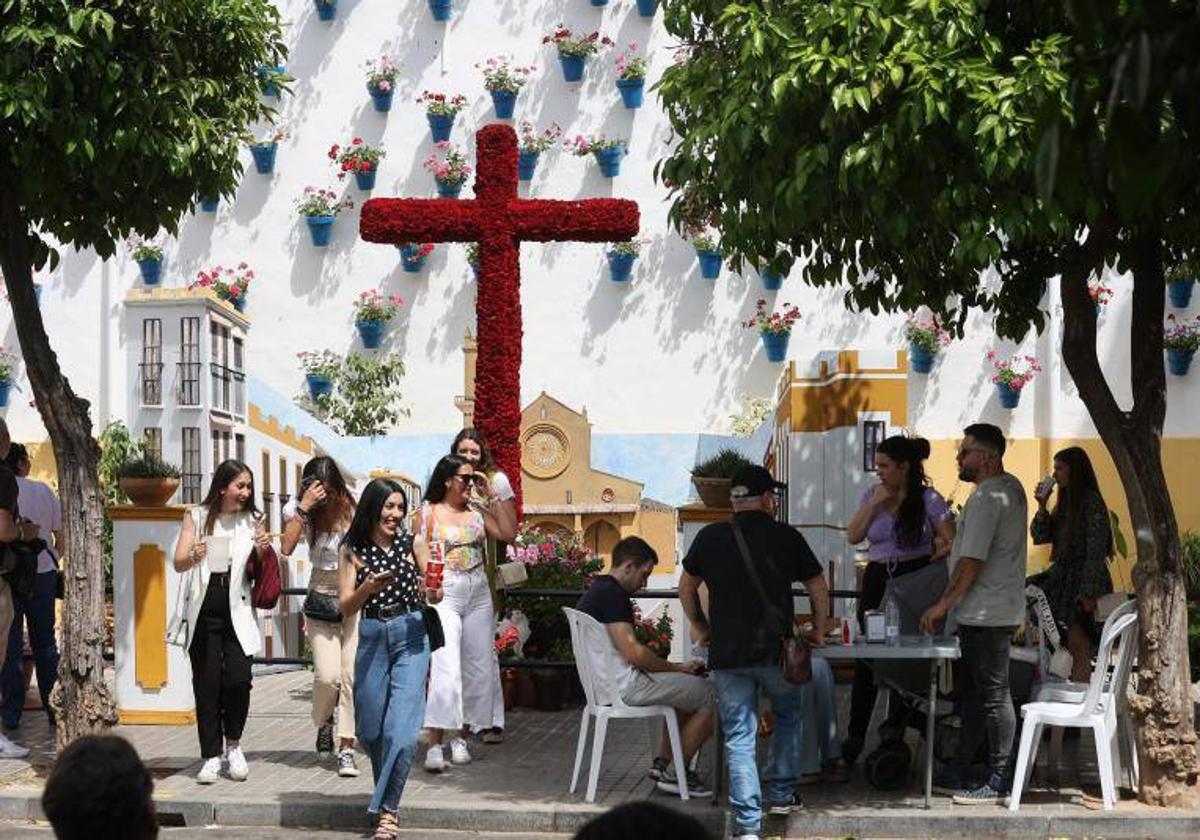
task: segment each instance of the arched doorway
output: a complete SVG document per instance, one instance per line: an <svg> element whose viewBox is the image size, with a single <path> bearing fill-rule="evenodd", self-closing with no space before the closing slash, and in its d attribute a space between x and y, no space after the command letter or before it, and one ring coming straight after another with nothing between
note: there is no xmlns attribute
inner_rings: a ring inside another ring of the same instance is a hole
<svg viewBox="0 0 1200 840"><path fill-rule="evenodd" d="M620 533L617 528L608 522L602 520L594 523L585 530L584 543L588 550L604 559L606 568L610 566L612 551L616 544L621 538Z"/></svg>

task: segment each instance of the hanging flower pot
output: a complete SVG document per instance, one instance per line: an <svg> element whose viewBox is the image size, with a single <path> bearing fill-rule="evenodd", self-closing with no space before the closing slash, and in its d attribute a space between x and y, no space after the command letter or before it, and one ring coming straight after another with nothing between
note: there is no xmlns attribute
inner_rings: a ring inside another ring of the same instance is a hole
<svg viewBox="0 0 1200 840"><path fill-rule="evenodd" d="M331 21L336 17L338 4L338 0L313 0L318 19L322 21Z"/></svg>
<svg viewBox="0 0 1200 840"><path fill-rule="evenodd" d="M357 188L363 191L370 191L375 187L377 171L377 168L372 168L368 170L358 170L354 172Z"/></svg>
<svg viewBox="0 0 1200 840"><path fill-rule="evenodd" d="M280 97L282 89L279 82L286 74L285 67L281 65L272 66L259 66L256 72L259 82L262 95L276 98Z"/></svg>
<svg viewBox="0 0 1200 840"><path fill-rule="evenodd" d="M1012 409L1017 408L1022 390L1029 384L1042 369L1034 356L1018 354L1006 359L999 356L993 350L986 353L986 359L992 365L994 372L991 380L996 386L998 397L1003 408Z"/></svg>
<svg viewBox="0 0 1200 840"><path fill-rule="evenodd" d="M275 164L278 146L277 143L271 142L266 143L256 143L250 146L251 152L256 170L260 174L269 174L273 172Z"/></svg>
<svg viewBox="0 0 1200 840"><path fill-rule="evenodd" d="M579 82L582 80L585 62L586 58L582 56L559 54L559 60L565 82Z"/></svg>
<svg viewBox="0 0 1200 840"><path fill-rule="evenodd" d="M142 280L148 286L157 286L161 279L163 264L163 259L160 255L159 257L149 257L137 260Z"/></svg>
<svg viewBox="0 0 1200 840"><path fill-rule="evenodd" d="M782 275L768 268L760 268L758 272L763 284L765 290L770 291L777 291L782 288L783 280Z"/></svg>
<svg viewBox="0 0 1200 840"><path fill-rule="evenodd" d="M608 0L590 0L590 4L594 7L602 7L608 5Z"/></svg>
<svg viewBox="0 0 1200 840"><path fill-rule="evenodd" d="M517 92L509 90L494 90L490 91L496 118L506 120L512 118L517 97Z"/></svg>
<svg viewBox="0 0 1200 840"><path fill-rule="evenodd" d="M1169 300L1173 307L1181 309L1186 309L1190 304L1195 283L1193 279L1171 281L1167 284Z"/></svg>
<svg viewBox="0 0 1200 840"><path fill-rule="evenodd" d="M722 264L722 259L719 251L715 250L704 250L697 248L696 253L700 267L701 275L705 279L716 279L719 277Z"/></svg>
<svg viewBox="0 0 1200 840"><path fill-rule="evenodd" d="M426 262L428 255L432 250L431 245L425 248L416 244L406 244L397 246L400 251L403 271L410 273L417 273L421 271Z"/></svg>
<svg viewBox="0 0 1200 840"><path fill-rule="evenodd" d="M1169 370L1173 375L1182 376L1187 374L1193 357L1200 344L1200 315L1190 321L1180 321L1173 315L1169 315L1164 329L1164 346L1166 351Z"/></svg>
<svg viewBox="0 0 1200 840"><path fill-rule="evenodd" d="M652 18L655 14L659 4L659 0L637 0L637 10L639 15L646 18Z"/></svg>
<svg viewBox="0 0 1200 840"><path fill-rule="evenodd" d="M936 351L929 350L915 343L910 343L909 348L909 354L910 368L914 373L925 374L930 373L936 356Z"/></svg>
<svg viewBox="0 0 1200 840"><path fill-rule="evenodd" d="M444 22L449 21L452 16L452 4L451 0L428 0L429 7L434 21Z"/></svg>
<svg viewBox="0 0 1200 840"><path fill-rule="evenodd" d="M538 151L523 151L519 151L518 160L518 177L520 181L531 181L533 177L540 154Z"/></svg>
<svg viewBox="0 0 1200 840"><path fill-rule="evenodd" d="M333 228L336 216L329 215L327 216L307 216L306 221L313 245L317 247L327 247L331 240Z"/></svg>
<svg viewBox="0 0 1200 840"><path fill-rule="evenodd" d="M756 329L759 333L768 360L772 362L782 362L786 357L790 333L801 316L797 307L785 302L779 311L768 311L766 299L759 299L756 303L756 311L753 317L741 322L743 327Z"/></svg>
<svg viewBox="0 0 1200 840"><path fill-rule="evenodd" d="M906 321L904 335L909 345L909 354L910 368L914 373L927 374L931 371L932 365L939 348L947 346L951 340L951 335L942 325L939 316L922 306L918 311L910 315Z"/></svg>
<svg viewBox="0 0 1200 840"><path fill-rule="evenodd" d="M42 284L34 283L35 300L40 306L40 301L42 293Z"/></svg>
<svg viewBox="0 0 1200 840"><path fill-rule="evenodd" d="M778 333L774 332L760 332L762 342L768 361L777 363L785 360L791 332Z"/></svg>
<svg viewBox="0 0 1200 840"><path fill-rule="evenodd" d="M329 377L317 374L306 374L305 378L309 391L310 398L314 403L318 401L319 397L331 395L333 388L332 380Z"/></svg>
<svg viewBox="0 0 1200 840"><path fill-rule="evenodd" d="M10 391L12 384L10 380L0 380L0 407L8 407Z"/></svg>
<svg viewBox="0 0 1200 840"><path fill-rule="evenodd" d="M645 79L618 79L616 85L620 93L625 108L630 109L636 109L641 107L643 103Z"/></svg>
<svg viewBox="0 0 1200 840"><path fill-rule="evenodd" d="M613 282L621 283L629 281L633 267L638 255L634 253L610 251L607 255L610 271L610 277Z"/></svg>
<svg viewBox="0 0 1200 840"><path fill-rule="evenodd" d="M219 199L215 197L201 197L199 201L199 205L202 212L211 213L216 212L219 203Z"/></svg>
<svg viewBox="0 0 1200 840"><path fill-rule="evenodd" d="M431 132L432 139L435 143L449 141L455 118L455 115L428 113L426 116Z"/></svg>
<svg viewBox="0 0 1200 840"><path fill-rule="evenodd" d="M1166 348L1168 367L1171 374L1178 376L1186 376L1188 372L1196 351L1177 348Z"/></svg>
<svg viewBox="0 0 1200 840"><path fill-rule="evenodd" d="M1004 382L995 382L998 399L1002 407L1006 409L1014 409L1018 407L1021 395L1021 391Z"/></svg>
<svg viewBox="0 0 1200 840"><path fill-rule="evenodd" d="M457 182L447 181L440 179L435 179L437 187L437 191L440 198L455 199L459 199L463 186L463 182Z"/></svg>
<svg viewBox="0 0 1200 840"><path fill-rule="evenodd" d="M377 321L358 321L355 325L359 333L362 344L367 349L378 349L381 344L384 331L385 323Z"/></svg>
<svg viewBox="0 0 1200 840"><path fill-rule="evenodd" d="M367 89L372 99L373 108L377 112L386 112L390 111L393 101L394 89L389 85L387 89L383 90L376 86L368 84Z"/></svg>
<svg viewBox="0 0 1200 840"><path fill-rule="evenodd" d="M593 154L600 167L601 173L604 177L611 178L620 175L621 160L625 153L625 149L623 145L599 148L594 150Z"/></svg>

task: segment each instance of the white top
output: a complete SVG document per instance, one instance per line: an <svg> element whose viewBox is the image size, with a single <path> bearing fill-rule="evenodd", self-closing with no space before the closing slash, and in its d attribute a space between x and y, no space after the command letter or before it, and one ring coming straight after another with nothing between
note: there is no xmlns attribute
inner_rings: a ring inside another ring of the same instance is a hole
<svg viewBox="0 0 1200 840"><path fill-rule="evenodd" d="M214 535L230 536L229 597L230 611L234 632L245 656L256 656L261 649L262 641L251 599L252 584L246 573L246 562L254 548L255 521L251 514L243 512L228 517L219 517L214 524ZM212 571L207 562L192 567L189 571L184 573L188 592L185 596L188 626L195 629ZM189 509L197 539L203 537L207 511L202 505ZM188 645L195 640L194 630Z"/></svg>
<svg viewBox="0 0 1200 840"><path fill-rule="evenodd" d="M316 532L313 544L309 546L309 558L314 570L329 571L336 571L338 567L339 548L341 541L341 535L333 532ZM282 515L285 525L296 516L297 501L294 497L282 508ZM304 528L304 537L307 541L307 528Z"/></svg>
<svg viewBox="0 0 1200 840"><path fill-rule="evenodd" d="M61 504L53 490L47 485L41 482L18 476L16 480L18 487L18 504L21 516L39 525L40 530L39 537L46 542L48 548L39 555L37 569L38 574L54 571L57 567L57 557L53 550L52 531L59 531L63 529Z"/></svg>

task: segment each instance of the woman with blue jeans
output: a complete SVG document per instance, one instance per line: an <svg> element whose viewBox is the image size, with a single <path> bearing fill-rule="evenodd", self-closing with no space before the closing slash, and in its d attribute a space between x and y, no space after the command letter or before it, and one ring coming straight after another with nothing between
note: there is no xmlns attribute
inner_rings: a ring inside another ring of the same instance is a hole
<svg viewBox="0 0 1200 840"><path fill-rule="evenodd" d="M424 587L424 569L430 552L422 538L404 532L407 498L400 484L388 479L374 479L366 486L342 545L339 563L339 592L342 615L359 614L359 639L355 662L354 701L357 739L370 758L376 788L367 810L378 817L374 840L392 840L399 835L396 811L417 750L425 703L425 684L429 669L430 645L422 611L426 603L440 602L443 591Z"/></svg>

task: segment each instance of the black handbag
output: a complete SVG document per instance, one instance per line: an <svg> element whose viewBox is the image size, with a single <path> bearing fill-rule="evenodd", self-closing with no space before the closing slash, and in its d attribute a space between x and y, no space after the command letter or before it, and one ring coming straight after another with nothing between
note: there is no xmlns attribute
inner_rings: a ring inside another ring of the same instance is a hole
<svg viewBox="0 0 1200 840"><path fill-rule="evenodd" d="M39 538L34 540L0 543L0 577L4 578L9 585L14 599L21 600L29 598L35 589L38 560L41 553L47 549L45 541Z"/></svg>
<svg viewBox="0 0 1200 840"><path fill-rule="evenodd" d="M422 614L430 644L430 651L432 652L444 646L445 642L444 630L437 610L432 606L426 606L422 608Z"/></svg>
<svg viewBox="0 0 1200 840"><path fill-rule="evenodd" d="M309 589L302 606L302 612L306 618L329 623L340 623L343 619L338 598L334 596Z"/></svg>

